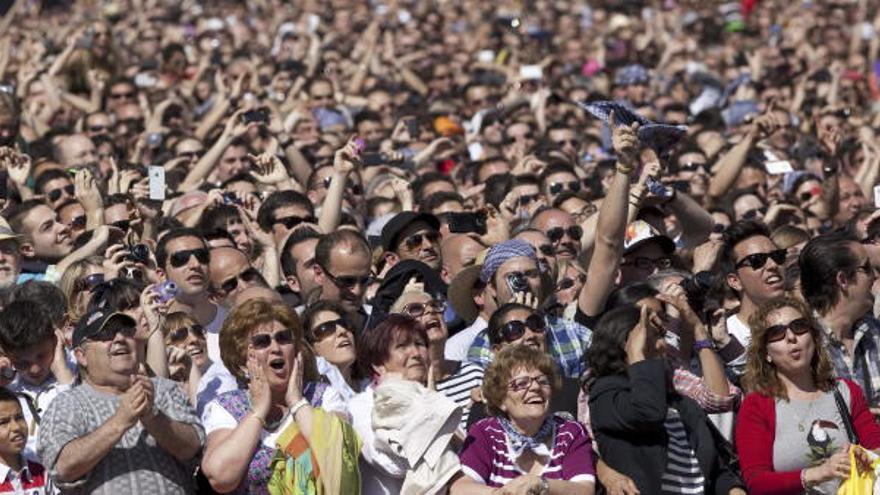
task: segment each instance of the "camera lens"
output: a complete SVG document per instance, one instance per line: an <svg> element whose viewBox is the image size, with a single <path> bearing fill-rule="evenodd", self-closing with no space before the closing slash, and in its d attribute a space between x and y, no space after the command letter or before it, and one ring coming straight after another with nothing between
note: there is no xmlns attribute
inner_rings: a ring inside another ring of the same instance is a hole
<svg viewBox="0 0 880 495"><path fill-rule="evenodd" d="M149 248L144 244L137 244L132 246L130 250L131 256L131 261L142 263L146 263L149 259Z"/></svg>

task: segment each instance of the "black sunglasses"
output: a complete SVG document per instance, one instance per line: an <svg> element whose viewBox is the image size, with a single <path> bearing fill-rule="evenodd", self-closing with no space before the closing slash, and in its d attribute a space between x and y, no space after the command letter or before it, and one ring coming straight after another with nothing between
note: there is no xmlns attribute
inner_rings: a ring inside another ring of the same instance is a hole
<svg viewBox="0 0 880 495"><path fill-rule="evenodd" d="M109 96L112 99L134 98L137 94L134 92L126 92L124 93L110 93Z"/></svg>
<svg viewBox="0 0 880 495"><path fill-rule="evenodd" d="M404 243L407 249L411 250L422 245L424 240L426 240L432 244L436 244L439 240L440 236L438 232L434 231L430 231L423 234L415 234L410 236L405 239Z"/></svg>
<svg viewBox="0 0 880 495"><path fill-rule="evenodd" d="M544 319L539 315L533 314L524 321L513 320L508 322L501 327L500 331L500 335L503 340L508 343L514 342L525 336L526 327L536 333L544 333L546 326Z"/></svg>
<svg viewBox="0 0 880 495"><path fill-rule="evenodd" d="M403 308L403 312L414 318L420 317L427 313L443 313L446 308L446 303L442 301L433 300L427 303L410 303Z"/></svg>
<svg viewBox="0 0 880 495"><path fill-rule="evenodd" d="M763 216L767 213L768 209L767 207L762 207L758 208L754 208L747 211L742 215L742 219L748 220L755 219L759 214Z"/></svg>
<svg viewBox="0 0 880 495"><path fill-rule="evenodd" d="M696 162L685 162L687 163L680 164L678 168L679 171L692 172L699 170L697 169L702 169L708 173L707 165L706 163Z"/></svg>
<svg viewBox="0 0 880 495"><path fill-rule="evenodd" d="M586 281L586 277L581 274L576 277L576 280L570 277L564 277L558 282L556 286L556 290L559 291L571 289L575 285L576 281L581 284L582 284Z"/></svg>
<svg viewBox="0 0 880 495"><path fill-rule="evenodd" d="M275 332L274 334L261 334L250 336L250 344L254 349L259 350L265 349L269 347L273 340L280 345L292 344L294 341L293 333L289 328Z"/></svg>
<svg viewBox="0 0 880 495"><path fill-rule="evenodd" d="M48 199L52 202L58 201L65 192L70 197L74 196L75 188L73 184L69 184L69 185L49 191L47 194Z"/></svg>
<svg viewBox="0 0 880 495"><path fill-rule="evenodd" d="M254 267L249 267L249 268L240 273L236 276L229 279L221 283L220 288L226 295L237 289L239 279L248 284L254 283L256 281L261 279L262 277L261 273Z"/></svg>
<svg viewBox="0 0 880 495"><path fill-rule="evenodd" d="M656 259L644 257L637 257L633 259L626 259L620 264L627 266L634 266L639 269L654 269L655 267L659 269L669 269L672 265L672 259L668 257L658 258Z"/></svg>
<svg viewBox="0 0 880 495"><path fill-rule="evenodd" d="M555 195L563 192L566 188L570 191L575 192L579 192L581 189L581 183L578 181L568 181L570 182L551 183L549 187L549 192Z"/></svg>
<svg viewBox="0 0 880 495"><path fill-rule="evenodd" d="M84 229L87 224L87 218L83 214L72 219L69 228L74 229Z"/></svg>
<svg viewBox="0 0 880 495"><path fill-rule="evenodd" d="M127 232L129 230L130 226L130 220L119 220L121 221L112 222L108 225L119 229L123 231L123 232Z"/></svg>
<svg viewBox="0 0 880 495"><path fill-rule="evenodd" d="M554 244L560 241L564 236L567 233L569 237L575 240L580 240L584 230L578 225L572 225L566 229L562 227L555 227L545 231L547 236Z"/></svg>
<svg viewBox="0 0 880 495"><path fill-rule="evenodd" d="M768 258L773 260L775 264L782 266L786 260L787 252L785 249L779 249L770 252L762 253L756 253L748 255L735 264L735 268L738 269L744 266L748 266L755 270L761 269L767 262Z"/></svg>
<svg viewBox="0 0 880 495"><path fill-rule="evenodd" d="M184 250L173 253L169 256L169 261L172 267L179 268L186 264L194 255L199 263L205 265L209 263L209 253L207 249L203 248L196 248L198 249Z"/></svg>
<svg viewBox="0 0 880 495"><path fill-rule="evenodd" d="M290 217L278 218L273 221L273 224L281 224L288 229L292 229L302 223L317 223L317 219L313 216L308 216L302 217L292 216Z"/></svg>
<svg viewBox="0 0 880 495"><path fill-rule="evenodd" d="M551 244L543 244L539 246L539 251L546 256L551 257L556 255L556 251L555 247Z"/></svg>
<svg viewBox="0 0 880 495"><path fill-rule="evenodd" d="M113 340L118 333L128 338L134 337L137 328L133 325L128 324L122 325L106 325L94 334L87 337L86 340L97 342L109 342Z"/></svg>
<svg viewBox="0 0 880 495"><path fill-rule="evenodd" d="M90 126L89 125L88 130L93 133L102 133L109 130L111 128L108 126Z"/></svg>
<svg viewBox="0 0 880 495"><path fill-rule="evenodd" d="M362 287L369 285L374 279L373 275L354 276L356 275L348 276L334 276L327 268L320 264L318 264L326 276L338 287L350 291L356 286L360 285Z"/></svg>
<svg viewBox="0 0 880 495"><path fill-rule="evenodd" d="M523 195L518 198L518 204L520 207L524 207L539 199L540 194L532 194L528 195Z"/></svg>
<svg viewBox="0 0 880 495"><path fill-rule="evenodd" d="M310 340L313 342L317 342L335 334L338 328L342 328L347 331L351 332L350 326L342 319L337 319L333 320L327 321L317 325L311 330Z"/></svg>
<svg viewBox="0 0 880 495"><path fill-rule="evenodd" d="M773 325L767 328L765 333L767 342L769 343L781 341L785 338L788 328L796 335L802 335L812 330L812 327L806 318L801 317L793 320L786 324Z"/></svg>
<svg viewBox="0 0 880 495"><path fill-rule="evenodd" d="M183 342L190 333L198 338L204 338L205 333L204 328L200 325L197 324L185 327L181 327L171 331L167 337L170 344L177 344Z"/></svg>

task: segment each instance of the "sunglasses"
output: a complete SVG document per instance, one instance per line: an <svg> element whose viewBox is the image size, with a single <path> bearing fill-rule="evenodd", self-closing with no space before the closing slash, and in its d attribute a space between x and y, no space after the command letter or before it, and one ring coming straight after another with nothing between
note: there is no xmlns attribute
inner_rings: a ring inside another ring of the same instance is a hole
<svg viewBox="0 0 880 495"><path fill-rule="evenodd" d="M436 244L439 240L440 236L438 232L433 231L422 234L415 234L408 237L404 240L405 245L408 250L412 250L422 245L424 240L426 240L432 244Z"/></svg>
<svg viewBox="0 0 880 495"><path fill-rule="evenodd" d="M708 172L706 162L687 162L679 165L679 171L689 172L693 172L699 170L697 169L702 169Z"/></svg>
<svg viewBox="0 0 880 495"><path fill-rule="evenodd" d="M79 279L75 281L74 286L74 292L78 293L87 290L91 291L100 284L104 282L104 273L95 273Z"/></svg>
<svg viewBox="0 0 880 495"><path fill-rule="evenodd" d="M71 221L69 228L74 229L84 229L87 224L87 220L86 216L82 215L74 218Z"/></svg>
<svg viewBox="0 0 880 495"><path fill-rule="evenodd" d="M167 337L170 344L178 344L184 342L189 334L191 334L198 338L204 338L205 333L204 328L200 325L197 324L185 327L181 327L171 331Z"/></svg>
<svg viewBox="0 0 880 495"><path fill-rule="evenodd" d="M554 141L555 146L563 147L567 145L569 145L572 147L576 148L580 147L580 141L576 139L565 139L561 140Z"/></svg>
<svg viewBox="0 0 880 495"><path fill-rule="evenodd" d="M577 225L572 225L566 229L562 227L555 227L550 229L545 232L547 236L554 244L560 241L564 236L567 233L570 238L574 240L580 240L583 233L583 228Z"/></svg>
<svg viewBox="0 0 880 495"><path fill-rule="evenodd" d="M269 347L273 340L280 345L285 345L292 344L294 341L293 332L289 329L288 329L278 331L273 334L264 334L252 335L250 338L250 344L254 349L259 350L265 349Z"/></svg>
<svg viewBox="0 0 880 495"><path fill-rule="evenodd" d="M726 230L727 226L723 225L725 224L716 223L713 226L713 230L712 228L713 233L722 233Z"/></svg>
<svg viewBox="0 0 880 495"><path fill-rule="evenodd" d="M742 218L747 220L751 220L756 218L759 214L763 216L767 213L768 207L762 207L758 208L751 209L742 214Z"/></svg>
<svg viewBox="0 0 880 495"><path fill-rule="evenodd" d="M254 267L250 267L237 275L225 281L220 285L220 289L227 295L238 288L238 283L239 279L247 284L251 284L261 279L262 277L261 273Z"/></svg>
<svg viewBox="0 0 880 495"><path fill-rule="evenodd" d="M181 152L177 154L177 158L186 158L190 160L198 159L202 157L204 153L204 149L199 151L191 151Z"/></svg>
<svg viewBox="0 0 880 495"><path fill-rule="evenodd" d="M761 269L767 262L768 258L773 260L775 264L780 266L784 264L787 254L786 249L780 249L765 253L756 253L748 255L735 264L735 269L738 269L744 266L748 266L755 270Z"/></svg>
<svg viewBox="0 0 880 495"><path fill-rule="evenodd" d="M417 318L429 313L443 313L446 308L446 303L442 301L433 300L427 303L410 303L403 308L404 312L413 318Z"/></svg>
<svg viewBox="0 0 880 495"><path fill-rule="evenodd" d="M630 260L625 260L620 264L627 266L633 266L639 269L652 269L656 268L661 269L669 269L672 265L672 259L667 257L655 259L644 257L637 257Z"/></svg>
<svg viewBox="0 0 880 495"><path fill-rule="evenodd" d="M515 392L522 392L527 390L533 382L542 388L550 388L551 384L549 378L543 374L538 376L532 377L527 376L519 377L510 381L508 385L509 389Z"/></svg>
<svg viewBox="0 0 880 495"><path fill-rule="evenodd" d="M102 133L107 131L111 128L108 126L90 126L89 125L88 130L93 133Z"/></svg>
<svg viewBox="0 0 880 495"><path fill-rule="evenodd" d="M551 257L556 255L556 251L555 247L551 244L543 244L538 247L539 251L546 256Z"/></svg>
<svg viewBox="0 0 880 495"><path fill-rule="evenodd" d="M549 192L554 195L559 194L565 190L566 188L570 191L575 192L579 192L581 189L581 183L578 181L568 181L570 182L551 183L549 186Z"/></svg>
<svg viewBox="0 0 880 495"><path fill-rule="evenodd" d="M135 96L135 92L126 92L124 93L110 93L109 97L112 99L128 99L132 98L132 100Z"/></svg>
<svg viewBox="0 0 880 495"><path fill-rule="evenodd" d="M540 194L533 194L529 195L523 195L518 198L518 205L521 207L525 207L540 198Z"/></svg>
<svg viewBox="0 0 880 495"><path fill-rule="evenodd" d="M112 222L108 225L119 229L123 231L123 232L127 232L129 230L130 226L130 221L128 220L119 220L121 221Z"/></svg>
<svg viewBox="0 0 880 495"><path fill-rule="evenodd" d="M810 200L814 197L819 196L822 192L821 187L817 186L812 188L808 191L801 193L798 196L801 202L806 202Z"/></svg>
<svg viewBox="0 0 880 495"><path fill-rule="evenodd" d="M169 257L169 261L172 267L179 268L187 264L191 257L195 256L195 257L200 264L205 265L209 262L209 253L207 249L203 248L198 248L196 249L179 251L171 254Z"/></svg>
<svg viewBox="0 0 880 495"><path fill-rule="evenodd" d="M66 192L66 195L71 197L74 195L75 189L74 185L72 184L66 186L49 191L47 194L48 199L53 202L58 201Z"/></svg>
<svg viewBox="0 0 880 495"><path fill-rule="evenodd" d="M292 216L290 217L279 218L274 220L273 224L281 224L288 229L292 229L302 223L317 223L317 219L313 216L308 216L302 217Z"/></svg>
<svg viewBox="0 0 880 495"><path fill-rule="evenodd" d="M546 326L544 319L539 315L533 314L524 321L512 320L503 325L500 330L500 336L505 342L510 343L517 341L525 335L526 327L536 333L544 333Z"/></svg>
<svg viewBox="0 0 880 495"><path fill-rule="evenodd" d="M319 264L318 264L329 279L338 287L349 291L358 286L365 287L374 281L374 277L371 275L356 276L358 275L335 276L325 267Z"/></svg>
<svg viewBox="0 0 880 495"><path fill-rule="evenodd" d="M768 343L778 342L784 339L789 328L796 336L802 335L812 330L812 327L806 318L801 317L793 320L786 324L773 325L766 329L766 338Z"/></svg>
<svg viewBox="0 0 880 495"><path fill-rule="evenodd" d="M346 331L352 332L349 326L343 319L337 319L324 322L314 327L311 331L312 342L317 342L335 334L338 328L342 328Z"/></svg>
<svg viewBox="0 0 880 495"><path fill-rule="evenodd" d="M96 333L87 337L87 340L97 342L108 342L113 341L117 334L121 334L125 337L130 338L134 337L136 331L136 327L132 325L126 325L122 326L114 325L104 325L104 327Z"/></svg>
<svg viewBox="0 0 880 495"><path fill-rule="evenodd" d="M576 282L582 284L586 281L586 277L583 275L578 275L576 279L569 277L564 277L557 283L556 288L557 291L567 290L573 288Z"/></svg>

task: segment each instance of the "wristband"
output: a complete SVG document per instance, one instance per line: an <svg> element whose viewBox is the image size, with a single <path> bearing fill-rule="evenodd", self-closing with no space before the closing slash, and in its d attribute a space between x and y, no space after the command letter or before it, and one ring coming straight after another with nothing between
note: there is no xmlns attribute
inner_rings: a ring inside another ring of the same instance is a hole
<svg viewBox="0 0 880 495"><path fill-rule="evenodd" d="M261 425L262 430L267 428L267 426L266 421L258 416L254 413L250 413L250 416L258 420L258 421Z"/></svg>
<svg viewBox="0 0 880 495"><path fill-rule="evenodd" d="M714 350L714 344L712 340L708 339L704 339L702 340L698 340L694 342L693 347L694 352L697 353L704 349L710 349Z"/></svg>
<svg viewBox="0 0 880 495"><path fill-rule="evenodd" d="M308 399L302 398L290 408L290 414L295 418L296 413L303 407L309 405Z"/></svg>

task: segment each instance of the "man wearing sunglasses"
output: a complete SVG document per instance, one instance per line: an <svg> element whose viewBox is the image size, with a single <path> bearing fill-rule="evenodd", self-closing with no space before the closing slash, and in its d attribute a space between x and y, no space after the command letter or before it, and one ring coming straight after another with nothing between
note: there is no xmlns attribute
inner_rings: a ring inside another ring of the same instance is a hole
<svg viewBox="0 0 880 495"><path fill-rule="evenodd" d="M321 237L315 248L314 279L321 289L320 299L339 302L351 314L357 325L354 332L357 336L365 326L371 309L363 304L367 288L373 280L371 273L371 260L369 246L364 238L357 232L346 229L341 229Z"/></svg>
<svg viewBox="0 0 880 495"><path fill-rule="evenodd" d="M873 414L880 417L880 322L873 315L874 296L872 289L876 279L876 273L869 254L869 248L859 243L856 237L842 232L836 232L811 239L802 250L799 262L801 273L801 290L805 298L818 314L825 347L834 365L836 377L855 380L862 388Z"/></svg>
<svg viewBox="0 0 880 495"><path fill-rule="evenodd" d="M390 267L403 260L412 259L421 261L435 270L439 271L442 265L441 253L439 244L440 238L439 232L440 224L437 218L430 214L407 211L399 213L392 218L382 229L382 244L385 251L385 261Z"/></svg>
<svg viewBox="0 0 880 495"><path fill-rule="evenodd" d="M740 306L738 312L727 319L726 326L730 338L720 342L722 357L726 354L723 348L729 345L746 348L751 340L751 331L748 325L749 320L760 304L785 293L785 276L783 267L787 253L776 246L771 239L768 228L762 223L754 221L741 221L731 225L724 233L724 245L722 253L722 265L726 273L725 282L740 297ZM725 359L730 365L737 366L744 364L745 356L743 348L735 360Z"/></svg>
<svg viewBox="0 0 880 495"><path fill-rule="evenodd" d="M661 270L669 269L672 265L672 256L675 250L675 244L670 238L660 233L655 227L643 220L636 220L627 227L625 234L623 256L620 267L620 286L633 282L642 281Z"/></svg>
<svg viewBox="0 0 880 495"><path fill-rule="evenodd" d="M142 373L134 336L136 323L131 317L122 313L109 313L98 310L84 316L73 333L72 344L84 384L60 393L45 412L38 441L38 452L62 490L72 485L87 492L126 492L137 493L154 490L166 493L194 493L189 462L201 449L205 440L205 433L183 390L172 381L162 378L149 378Z"/></svg>
<svg viewBox="0 0 880 495"><path fill-rule="evenodd" d="M539 211L528 226L541 230L550 240L554 248L557 259L564 260L570 260L577 257L581 249L581 238L584 234L581 226L576 224L569 213L557 208L546 208Z"/></svg>
<svg viewBox="0 0 880 495"><path fill-rule="evenodd" d="M55 209L63 202L74 198L74 194L75 188L69 174L65 171L57 169L49 169L39 175L35 180L35 192L44 196L48 201L49 206Z"/></svg>
<svg viewBox="0 0 880 495"><path fill-rule="evenodd" d="M187 312L205 329L209 357L216 362L221 362L219 343L219 331L226 316L226 311L221 307L216 305L210 300L208 268L210 257L208 246L196 230L185 228L171 230L160 239L156 251L157 264L164 279L175 283L179 290L171 310Z"/></svg>
<svg viewBox="0 0 880 495"><path fill-rule="evenodd" d="M248 260L246 255L236 248L221 247L210 250L209 274L211 286L212 300L228 310L234 301L237 295L247 288L260 286L268 288L268 285L259 270L252 266Z"/></svg>
<svg viewBox="0 0 880 495"><path fill-rule="evenodd" d="M273 233L276 245L281 245L292 230L302 223L316 223L314 207L307 197L295 191L289 190L280 190L269 195L259 208L257 216L257 222L262 230Z"/></svg>
<svg viewBox="0 0 880 495"><path fill-rule="evenodd" d="M582 190L583 184L569 165L559 162L555 162L546 167L539 177L542 192L547 200L547 204L553 204L557 197L564 192L578 192Z"/></svg>

